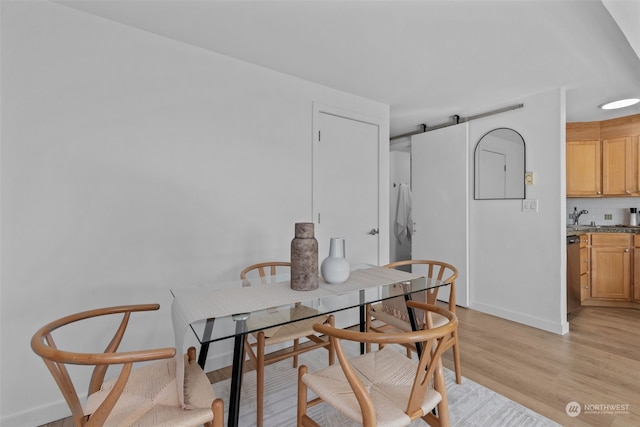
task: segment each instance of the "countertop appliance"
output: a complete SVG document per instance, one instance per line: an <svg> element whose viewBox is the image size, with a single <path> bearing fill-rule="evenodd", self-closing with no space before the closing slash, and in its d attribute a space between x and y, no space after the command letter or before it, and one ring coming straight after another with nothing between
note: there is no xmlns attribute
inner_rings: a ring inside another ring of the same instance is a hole
<svg viewBox="0 0 640 427"><path fill-rule="evenodd" d="M567 314L574 312L581 306L580 298L580 277L581 273L580 268L580 236L567 236L566 240L567 256Z"/></svg>

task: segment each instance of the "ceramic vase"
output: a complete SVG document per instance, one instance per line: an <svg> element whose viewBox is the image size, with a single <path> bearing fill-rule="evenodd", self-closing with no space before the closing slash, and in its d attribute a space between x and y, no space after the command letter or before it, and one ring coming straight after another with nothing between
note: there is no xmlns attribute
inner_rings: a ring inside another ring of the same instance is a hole
<svg viewBox="0 0 640 427"><path fill-rule="evenodd" d="M330 245L329 256L322 261L321 268L321 274L326 283L336 284L345 282L348 278L350 273L350 267L348 262L345 257L345 238L330 238Z"/></svg>
<svg viewBox="0 0 640 427"><path fill-rule="evenodd" d="M314 236L314 223L295 223L295 236L291 243L291 278L290 285L293 290L305 291L317 289L319 284L318 267L318 243Z"/></svg>

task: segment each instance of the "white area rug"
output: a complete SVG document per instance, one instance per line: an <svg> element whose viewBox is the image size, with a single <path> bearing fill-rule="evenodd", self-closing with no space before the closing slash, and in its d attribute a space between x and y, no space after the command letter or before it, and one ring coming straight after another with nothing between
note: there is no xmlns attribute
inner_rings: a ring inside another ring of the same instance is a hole
<svg viewBox="0 0 640 427"><path fill-rule="evenodd" d="M459 385L455 383L455 375L445 368L445 376L449 406L451 425L457 427L509 427L514 426L521 427L530 426L535 427L560 426L560 425L509 399L466 378ZM297 369L292 368L292 360L288 359L265 367L265 404L264 427L281 427L296 426L297 387ZM256 398L255 393L255 370L245 374L243 379L239 425L245 427L255 425ZM322 403L310 409L309 413L320 425L330 427L349 427L358 425L329 406ZM306 364L311 372L325 367L328 363L326 350L316 350L299 356L299 364ZM212 385L217 395L225 400L225 423L227 416L230 379ZM357 347L344 342L345 352L349 344L349 353L356 354ZM421 420L417 420L411 426L423 426L428 425Z"/></svg>

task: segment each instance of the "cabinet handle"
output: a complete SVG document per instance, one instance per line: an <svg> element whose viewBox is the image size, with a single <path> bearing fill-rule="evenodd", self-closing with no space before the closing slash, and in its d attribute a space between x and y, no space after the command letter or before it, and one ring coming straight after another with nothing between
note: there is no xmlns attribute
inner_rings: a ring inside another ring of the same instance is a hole
<svg viewBox="0 0 640 427"><path fill-rule="evenodd" d="M630 194L632 193L628 190L627 189L626 194Z"/></svg>
<svg viewBox="0 0 640 427"><path fill-rule="evenodd" d="M624 249L624 252L628 252L631 250L628 249Z"/></svg>
<svg viewBox="0 0 640 427"><path fill-rule="evenodd" d="M599 191L595 193L599 195L601 194L603 194Z"/></svg>

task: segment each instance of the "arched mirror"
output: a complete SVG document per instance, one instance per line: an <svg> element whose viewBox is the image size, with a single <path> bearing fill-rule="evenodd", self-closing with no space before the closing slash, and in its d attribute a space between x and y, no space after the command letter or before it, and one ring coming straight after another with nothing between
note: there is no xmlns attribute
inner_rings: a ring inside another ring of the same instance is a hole
<svg viewBox="0 0 640 427"><path fill-rule="evenodd" d="M475 186L474 199L525 199L525 143L523 138L518 132L508 128L497 128L485 134L478 142L475 149Z"/></svg>

